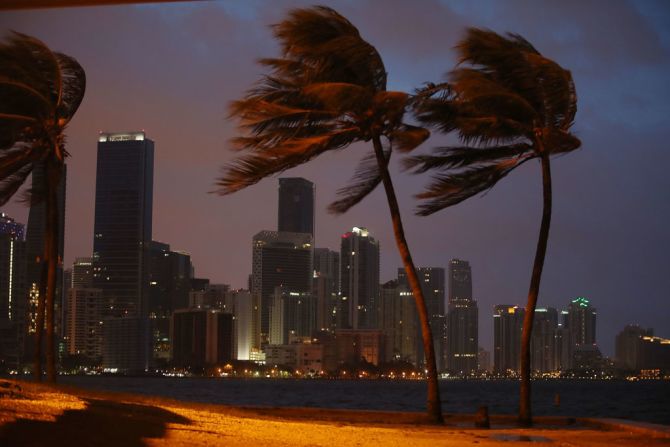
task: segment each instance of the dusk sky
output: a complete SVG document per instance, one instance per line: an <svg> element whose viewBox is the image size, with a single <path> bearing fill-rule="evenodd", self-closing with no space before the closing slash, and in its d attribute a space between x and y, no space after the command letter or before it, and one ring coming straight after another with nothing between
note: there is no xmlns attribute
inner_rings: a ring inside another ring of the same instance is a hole
<svg viewBox="0 0 670 447"><path fill-rule="evenodd" d="M554 210L539 305L563 309L576 296L587 296L598 311L597 341L605 355L613 355L615 334L630 322L654 328L656 335L670 337L670 232L667 225L670 219L670 2L660 1L392 1L323 2L348 18L380 53L388 71L389 90L411 91L428 81L439 82L454 65L454 45L468 25L518 33L530 40L540 52L572 71L578 93L578 111L573 129L583 148L553 161ZM87 71L87 95L67 131L69 158L68 163L65 262L67 268L76 257L92 255L97 134L101 131L143 130L155 143L153 238L190 253L198 276L244 288L251 270L251 237L260 230L277 230L277 178L271 178L229 197L210 194L221 167L233 157L226 140L235 135L235 123L226 120L228 102L240 97L264 71L254 61L279 54L269 26L283 19L290 8L310 6L312 2L250 0L0 12L0 31L14 30L38 37L53 49L75 57ZM427 218L413 217L414 197L429 179L400 171L396 156L393 171L410 246L417 266L445 267L454 256L472 263L474 297L480 304L480 345L492 349L492 307L496 304L525 304L541 213L540 163L526 163L486 194ZM340 235L355 226L364 226L382 244L381 280L393 279L401 264L393 238L387 205L381 188L343 216L331 216L325 210L370 147L356 145L282 174L305 177L317 184L316 246L339 250ZM25 224L28 210L15 200L1 210ZM450 140L435 134L416 151L423 152Z"/></svg>

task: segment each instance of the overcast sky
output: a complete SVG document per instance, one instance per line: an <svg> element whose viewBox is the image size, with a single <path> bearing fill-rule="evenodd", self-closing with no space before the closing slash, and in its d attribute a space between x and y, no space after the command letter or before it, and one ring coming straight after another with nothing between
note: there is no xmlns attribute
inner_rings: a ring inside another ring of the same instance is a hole
<svg viewBox="0 0 670 447"><path fill-rule="evenodd" d="M427 81L439 81L454 64L453 46L468 25L523 34L542 53L572 71L577 88L579 109L573 131L584 143L580 150L553 161L554 213L539 305L562 309L576 296L587 296L598 310L598 342L605 354L613 355L614 335L630 322L654 328L657 335L670 337L670 270L669 266L670 152L668 147L670 107L670 3L663 1L401 1L356 1L323 2L347 17L380 53L388 70L389 89L411 91ZM230 197L209 194L222 165L233 158L226 141L235 134L235 124L226 120L228 102L240 97L263 72L254 60L279 55L268 26L281 20L289 9L311 4L297 1L250 1L242 2L208 2L1 12L0 33L11 29L36 36L56 50L75 57L87 71L87 90L83 103L67 131L69 153L66 224L66 266L79 256L90 256L92 249L97 134L101 131L144 130L155 143L153 238L190 253L198 276L244 288L251 266L251 238L258 230L276 230L277 178L271 178ZM446 267L450 258L468 259L472 265L474 293L480 308L480 345L492 349L492 307L496 304L525 304L541 212L541 183L539 163L527 163L485 195L427 218L413 217L414 198L428 180L393 169L411 249L418 266ZM323 157L283 175L305 177L317 185L316 245L339 250L339 237L353 226L366 226L382 246L381 280L393 279L400 264L395 245L384 195L380 189L344 216L330 216L325 210L369 148L361 144ZM14 201L1 210L26 223L27 209ZM419 151L444 143L445 138L435 134Z"/></svg>

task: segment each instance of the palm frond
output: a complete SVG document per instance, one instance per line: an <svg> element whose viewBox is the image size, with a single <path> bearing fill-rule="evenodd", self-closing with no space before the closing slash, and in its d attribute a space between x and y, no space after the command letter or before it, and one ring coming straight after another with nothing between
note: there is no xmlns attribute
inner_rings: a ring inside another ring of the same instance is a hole
<svg viewBox="0 0 670 447"><path fill-rule="evenodd" d="M408 157L403 160L404 168L413 170L413 173L423 173L437 169L445 170L465 168L485 164L490 164L505 159L524 157L534 155L531 145L523 143L513 145L501 146L487 148L463 146L435 148L432 155L423 155Z"/></svg>
<svg viewBox="0 0 670 447"><path fill-rule="evenodd" d="M75 59L67 55L60 53L55 53L59 68L59 72L61 76L62 92L57 112L59 119L64 121L60 125L65 126L72 118L78 109L83 99L86 87L86 78L85 71Z"/></svg>
<svg viewBox="0 0 670 447"><path fill-rule="evenodd" d="M33 167L33 163L27 162L7 176L0 177L0 206L4 206L24 183L31 172Z"/></svg>
<svg viewBox="0 0 670 447"><path fill-rule="evenodd" d="M328 211L333 214L340 214L344 213L357 204L373 191L378 186L382 179L379 170L379 163L374 152L362 159L356 169L354 175L347 186L341 188L336 192L339 199L332 203L328 207ZM387 166L391 155L391 150L388 146L384 148L385 163Z"/></svg>
<svg viewBox="0 0 670 447"><path fill-rule="evenodd" d="M514 169L534 157L526 155L518 158L506 158L490 164L481 165L471 168L434 176L431 183L423 193L418 194L416 198L428 200L418 206L416 214L423 216L430 215L445 208L455 205L479 193L486 191L491 188Z"/></svg>
<svg viewBox="0 0 670 447"><path fill-rule="evenodd" d="M402 152L410 152L416 148L429 138L430 133L426 128L404 124L401 124L389 133L389 138L394 149L397 149Z"/></svg>

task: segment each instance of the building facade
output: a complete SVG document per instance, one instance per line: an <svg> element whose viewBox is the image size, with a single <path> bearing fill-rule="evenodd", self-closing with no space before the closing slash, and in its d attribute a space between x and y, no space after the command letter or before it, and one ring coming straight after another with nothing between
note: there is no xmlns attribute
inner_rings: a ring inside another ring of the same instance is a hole
<svg viewBox="0 0 670 447"><path fill-rule="evenodd" d="M494 308L494 372L498 374L507 375L515 375L519 373L520 367L521 336L525 311L523 308L515 305L496 305Z"/></svg>
<svg viewBox="0 0 670 447"><path fill-rule="evenodd" d="M303 178L279 178L278 205L278 232L307 233L314 237L314 222L315 188L313 183Z"/></svg>

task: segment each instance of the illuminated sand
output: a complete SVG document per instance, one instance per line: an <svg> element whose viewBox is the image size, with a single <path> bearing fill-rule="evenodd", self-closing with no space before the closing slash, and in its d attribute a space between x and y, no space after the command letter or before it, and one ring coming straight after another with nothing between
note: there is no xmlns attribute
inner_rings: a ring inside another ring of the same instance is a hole
<svg viewBox="0 0 670 447"><path fill-rule="evenodd" d="M360 445L405 446L519 445L534 441L544 446L670 446L670 431L656 431L627 426L605 429L578 424L574 426L550 426L527 429L501 427L488 430L464 428L472 423L466 418L448 418L450 425L439 427L420 424L421 415L402 413L339 411L304 409L248 409L188 403L139 396L85 391L68 388L52 388L19 382L22 390L0 397L0 446L11 446L238 446L351 446Z"/></svg>

